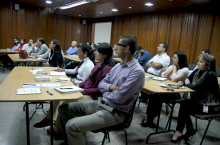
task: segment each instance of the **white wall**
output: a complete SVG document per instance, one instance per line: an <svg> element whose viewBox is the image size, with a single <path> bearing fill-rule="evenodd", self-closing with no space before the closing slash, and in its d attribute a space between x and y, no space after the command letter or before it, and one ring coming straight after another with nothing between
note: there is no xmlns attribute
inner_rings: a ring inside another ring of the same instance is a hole
<svg viewBox="0 0 220 145"><path fill-rule="evenodd" d="M111 32L112 22L107 22L103 23L95 23L95 32L94 41L97 45L97 43L101 43L105 42L110 43L111 39Z"/></svg>

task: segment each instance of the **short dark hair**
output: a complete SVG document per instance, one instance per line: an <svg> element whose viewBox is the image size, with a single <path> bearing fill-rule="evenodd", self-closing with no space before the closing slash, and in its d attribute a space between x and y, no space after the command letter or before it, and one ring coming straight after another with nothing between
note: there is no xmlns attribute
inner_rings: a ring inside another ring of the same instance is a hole
<svg viewBox="0 0 220 145"><path fill-rule="evenodd" d="M137 38L133 35L129 35L131 34L127 35L124 35L119 38L122 39L123 44L129 46L130 51L132 55L134 54L137 48Z"/></svg>
<svg viewBox="0 0 220 145"><path fill-rule="evenodd" d="M176 53L179 59L178 63L179 67L179 69L181 69L185 67L188 67L187 58L186 54L182 51L178 51L174 52L175 55Z"/></svg>
<svg viewBox="0 0 220 145"><path fill-rule="evenodd" d="M88 42L91 47L92 43L91 41L87 41L87 44Z"/></svg>
<svg viewBox="0 0 220 145"><path fill-rule="evenodd" d="M168 44L166 42L162 42L159 44L163 44L163 48L165 48L165 52L166 52L168 48Z"/></svg>
<svg viewBox="0 0 220 145"><path fill-rule="evenodd" d="M137 46L137 49L135 50L140 50L144 48L141 46Z"/></svg>
<svg viewBox="0 0 220 145"><path fill-rule="evenodd" d="M210 54L210 51L207 49L203 49L205 50L201 50L204 51L206 53Z"/></svg>
<svg viewBox="0 0 220 145"><path fill-rule="evenodd" d="M42 38L37 38L37 41L38 39L41 43L42 41L42 44L45 44L45 40Z"/></svg>
<svg viewBox="0 0 220 145"><path fill-rule="evenodd" d="M34 40L34 39L31 38L30 40L32 40L34 44Z"/></svg>

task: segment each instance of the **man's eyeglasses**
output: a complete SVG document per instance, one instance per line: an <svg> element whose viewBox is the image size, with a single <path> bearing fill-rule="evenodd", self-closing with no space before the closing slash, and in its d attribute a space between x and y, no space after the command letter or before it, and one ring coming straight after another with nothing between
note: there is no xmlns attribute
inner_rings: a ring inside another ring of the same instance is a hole
<svg viewBox="0 0 220 145"><path fill-rule="evenodd" d="M118 46L126 47L128 45L118 44L120 43L116 44Z"/></svg>

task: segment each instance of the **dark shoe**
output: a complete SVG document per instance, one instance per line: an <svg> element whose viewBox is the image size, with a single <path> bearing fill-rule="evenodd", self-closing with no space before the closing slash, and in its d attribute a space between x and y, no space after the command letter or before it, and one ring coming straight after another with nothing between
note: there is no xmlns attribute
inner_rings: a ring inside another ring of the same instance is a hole
<svg viewBox="0 0 220 145"><path fill-rule="evenodd" d="M183 136L184 141L185 140L189 140L190 136L192 140L193 137L196 133L196 131L194 130L190 131L187 131Z"/></svg>
<svg viewBox="0 0 220 145"><path fill-rule="evenodd" d="M175 143L179 142L180 144L180 142L183 138L183 135L179 137L175 140L174 141L171 137L169 140L170 142Z"/></svg>
<svg viewBox="0 0 220 145"><path fill-rule="evenodd" d="M144 118L140 124L142 127L154 127L154 126L153 122L149 121L145 123L144 122Z"/></svg>
<svg viewBox="0 0 220 145"><path fill-rule="evenodd" d="M53 136L55 140L60 140L64 139L63 136L63 134L61 133L56 133L53 128ZM51 135L49 134L51 134L51 130L49 129L46 130L47 134Z"/></svg>
<svg viewBox="0 0 220 145"><path fill-rule="evenodd" d="M45 127L50 125L50 121L46 116L44 119L37 123L33 125L34 127L39 128ZM55 121L53 121L53 124L55 124Z"/></svg>

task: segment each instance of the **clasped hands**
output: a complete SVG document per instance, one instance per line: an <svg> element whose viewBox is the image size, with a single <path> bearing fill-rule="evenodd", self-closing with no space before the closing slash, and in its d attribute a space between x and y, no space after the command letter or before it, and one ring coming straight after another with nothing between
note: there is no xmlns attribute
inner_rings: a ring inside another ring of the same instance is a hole
<svg viewBox="0 0 220 145"><path fill-rule="evenodd" d="M188 84L190 84L190 82L188 78L186 80L185 78L185 82L186 86ZM179 81L178 84L178 86L181 86L179 87L183 86L183 81Z"/></svg>

